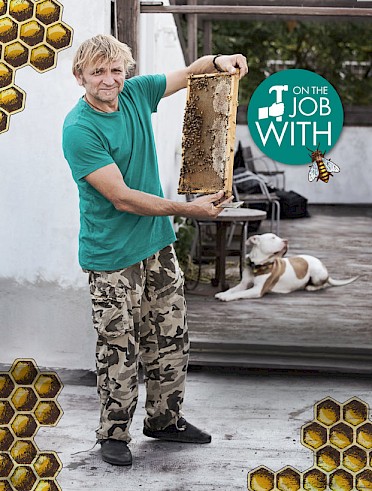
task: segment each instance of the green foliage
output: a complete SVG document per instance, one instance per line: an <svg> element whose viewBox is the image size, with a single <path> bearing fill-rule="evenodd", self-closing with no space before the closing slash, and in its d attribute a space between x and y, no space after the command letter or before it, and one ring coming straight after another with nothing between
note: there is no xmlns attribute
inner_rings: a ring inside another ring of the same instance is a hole
<svg viewBox="0 0 372 491"><path fill-rule="evenodd" d="M177 239L175 243L175 250L180 264L182 269L186 271L191 260L190 256L192 243L195 235L195 227L192 221L188 219L181 217L175 217L174 222L177 226L176 231L176 235Z"/></svg>
<svg viewBox="0 0 372 491"><path fill-rule="evenodd" d="M269 60L279 60L289 68L299 68L311 70L326 78L336 88L344 105L372 105L372 26L370 22L330 21L294 21L274 20L272 21L213 21L212 28L213 53L231 53L240 52L247 57L250 71L248 76L241 81L239 99L240 104L247 104L255 88L268 76L278 70L277 65ZM279 69L284 69L282 63Z"/></svg>

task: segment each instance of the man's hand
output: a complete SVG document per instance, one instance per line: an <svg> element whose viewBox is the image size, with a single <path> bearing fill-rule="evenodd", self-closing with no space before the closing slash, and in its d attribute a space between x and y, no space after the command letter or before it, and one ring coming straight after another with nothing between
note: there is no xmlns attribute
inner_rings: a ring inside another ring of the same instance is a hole
<svg viewBox="0 0 372 491"><path fill-rule="evenodd" d="M213 219L217 217L224 209L218 205L231 202L233 200L233 196L227 199L223 199L224 195L224 191L218 191L220 192L210 195L205 195L197 198L191 202L187 203L188 209L184 211L184 216L192 218L203 219Z"/></svg>
<svg viewBox="0 0 372 491"><path fill-rule="evenodd" d="M200 58L193 62L189 66L175 72L172 72L166 75L166 89L164 97L168 96L187 86L187 79L190 74L202 74L215 72L216 70L213 64L213 59L216 57L212 55L208 55ZM241 54L235 54L233 55L221 55L216 58L215 62L220 69L233 74L238 68L240 71L240 79L248 73L248 69L246 57Z"/></svg>
<svg viewBox="0 0 372 491"><path fill-rule="evenodd" d="M215 59L215 63L221 71L227 72L233 74L235 73L238 68L240 71L240 79L248 73L248 67L246 57L241 54L235 54L233 55L223 55L219 56Z"/></svg>

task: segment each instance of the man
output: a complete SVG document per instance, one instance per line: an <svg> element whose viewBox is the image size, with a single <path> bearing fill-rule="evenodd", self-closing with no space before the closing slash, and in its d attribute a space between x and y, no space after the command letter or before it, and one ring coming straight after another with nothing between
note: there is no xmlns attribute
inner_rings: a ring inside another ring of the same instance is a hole
<svg viewBox="0 0 372 491"><path fill-rule="evenodd" d="M186 87L189 73L207 73L217 70L234 72L239 67L241 77L247 73L246 59L241 55L203 57L185 68L166 75L141 76L125 80L126 73L134 64L129 48L111 36L98 35L84 42L78 49L73 62L73 72L79 85L85 88L85 94L67 116L63 127L63 150L79 190L81 223L79 242L79 260L83 270L89 273L93 323L98 335L96 352L97 382L101 412L97 434L103 460L115 465L131 465L132 457L128 444L130 440L129 428L137 402L138 390L138 363L141 358L147 391L144 433L148 437L187 443L210 443L211 436L187 422L181 413L189 349L182 275L172 246L175 236L169 217L175 215L199 218L215 218L222 210L213 204L223 198L223 192L197 198L191 202L176 202L164 198L159 179L156 153L151 123L151 113L156 111L160 99Z"/></svg>

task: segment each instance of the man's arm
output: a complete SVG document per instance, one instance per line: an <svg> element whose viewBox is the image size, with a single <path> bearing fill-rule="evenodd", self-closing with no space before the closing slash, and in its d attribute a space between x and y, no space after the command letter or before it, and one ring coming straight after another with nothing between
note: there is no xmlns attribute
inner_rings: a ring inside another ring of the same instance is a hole
<svg viewBox="0 0 372 491"><path fill-rule="evenodd" d="M91 185L115 206L117 210L144 216L180 216L203 219L213 219L223 210L212 203L219 201L223 196L223 191L210 195L208 195L197 198L191 202L178 202L170 200L136 190L130 189L125 183L119 169L114 162L93 172L85 177L86 181ZM230 202L233 198L229 198L226 202Z"/></svg>
<svg viewBox="0 0 372 491"><path fill-rule="evenodd" d="M194 74L214 73L216 70L213 63L214 55L209 55L202 57L183 69L170 73L166 75L166 88L164 97L168 96L187 86L187 79L189 75ZM235 54L233 55L222 55L217 57L215 61L219 69L224 72L235 73L237 68L240 70L240 79L248 73L248 68L246 58L240 54Z"/></svg>

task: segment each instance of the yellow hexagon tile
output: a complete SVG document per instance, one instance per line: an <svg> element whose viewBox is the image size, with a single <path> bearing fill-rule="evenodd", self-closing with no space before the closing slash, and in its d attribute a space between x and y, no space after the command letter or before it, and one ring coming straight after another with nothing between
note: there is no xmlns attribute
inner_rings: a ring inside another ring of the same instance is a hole
<svg viewBox="0 0 372 491"><path fill-rule="evenodd" d="M366 421L368 417L368 408L367 404L357 398L353 398L345 403L343 406L343 415L344 421L354 426L357 426L362 423Z"/></svg>
<svg viewBox="0 0 372 491"><path fill-rule="evenodd" d="M36 456L39 451L35 443L31 440L17 440L10 449L10 454L14 461L18 464L31 464L34 460Z"/></svg>
<svg viewBox="0 0 372 491"><path fill-rule="evenodd" d="M372 471L371 469L367 469L362 472L356 476L356 484L355 486L358 491L367 491L371 489L372 489Z"/></svg>
<svg viewBox="0 0 372 491"><path fill-rule="evenodd" d="M275 483L275 473L269 469L263 466L261 466L248 474L248 489L255 491L270 491L274 489Z"/></svg>
<svg viewBox="0 0 372 491"><path fill-rule="evenodd" d="M30 0L10 0L8 10L11 17L16 21L21 22L29 19L33 17L34 13L34 3Z"/></svg>
<svg viewBox="0 0 372 491"><path fill-rule="evenodd" d="M41 44L31 50L30 60L30 64L33 68L39 72L43 72L48 70L52 68L56 65L56 53L51 47L46 44Z"/></svg>
<svg viewBox="0 0 372 491"><path fill-rule="evenodd" d="M314 406L314 419L301 427L301 444L314 452L314 465L309 469L303 472L288 466L276 472L263 466L258 467L248 473L248 491L372 491L372 424L368 417L369 413L369 406L363 401L355 397L342 404L329 397L317 402Z"/></svg>
<svg viewBox="0 0 372 491"><path fill-rule="evenodd" d="M0 62L0 89L8 87L8 86L13 84L14 76L14 69L10 66L8 65L4 62Z"/></svg>
<svg viewBox="0 0 372 491"><path fill-rule="evenodd" d="M43 452L38 455L36 460L33 465L33 467L37 474L41 478L55 478L58 474L62 468L62 464L58 456L53 452Z"/></svg>
<svg viewBox="0 0 372 491"><path fill-rule="evenodd" d="M63 5L56 0L0 0L0 90L5 88L6 92L0 92L0 134L9 130L10 124L10 117L14 114L23 110L25 106L25 94L22 89L14 85L15 71L29 65L40 73L53 69L57 66L57 58L58 52L71 46L73 34L73 29L62 20Z"/></svg>
<svg viewBox="0 0 372 491"><path fill-rule="evenodd" d="M60 20L60 16L62 7L60 3L54 0L43 0L37 4L36 9L36 18L46 25L48 25L59 20Z"/></svg>
<svg viewBox="0 0 372 491"><path fill-rule="evenodd" d="M45 27L39 22L35 19L32 19L20 25L20 33L19 38L27 45L31 47L43 42L45 31Z"/></svg>
<svg viewBox="0 0 372 491"><path fill-rule="evenodd" d="M276 478L276 486L278 491L299 491L301 488L301 473L293 468L288 466L279 471L278 472Z"/></svg>
<svg viewBox="0 0 372 491"><path fill-rule="evenodd" d="M353 487L353 475L349 472L343 469L339 469L330 475L329 480L329 489L332 491L352 491Z"/></svg>
<svg viewBox="0 0 372 491"><path fill-rule="evenodd" d="M33 438L37 432L38 428L38 423L33 414L22 413L18 413L15 417L10 424L10 427L14 434L19 438Z"/></svg>
<svg viewBox="0 0 372 491"><path fill-rule="evenodd" d="M34 360L30 359L16 359L8 373L0 372L0 491L59 491L60 487L55 479L62 468L62 464L57 454L52 451L39 451L34 439L40 426L56 426L63 413L56 399L63 387L58 375L53 372L40 372ZM22 3L22 7L26 10L26 6Z"/></svg>
<svg viewBox="0 0 372 491"><path fill-rule="evenodd" d="M24 359L20 360L15 360L10 370L10 374L12 378L17 384L22 385L30 385L34 382L38 372L35 362L31 359Z"/></svg>
<svg viewBox="0 0 372 491"><path fill-rule="evenodd" d="M13 472L10 477L10 482L14 488L18 491L31 491L33 487L37 480L37 478L31 466L17 466Z"/></svg>
<svg viewBox="0 0 372 491"><path fill-rule="evenodd" d="M56 481L50 480L40 480L37 485L34 491L62 491L62 490Z"/></svg>
<svg viewBox="0 0 372 491"><path fill-rule="evenodd" d="M3 43L7 43L17 39L19 31L19 27L16 21L15 20L8 16L2 16L0 19L0 42Z"/></svg>
<svg viewBox="0 0 372 491"><path fill-rule="evenodd" d="M0 452L0 478L7 478L11 473L14 467L14 463L12 459L9 454L4 452Z"/></svg>
<svg viewBox="0 0 372 491"><path fill-rule="evenodd" d="M9 424L15 413L15 411L12 405L9 401L0 400L0 425L5 425Z"/></svg>
<svg viewBox="0 0 372 491"><path fill-rule="evenodd" d="M56 397L62 389L62 385L56 374L51 372L50 373L44 372L37 377L34 387L37 393L40 397L48 399L52 399Z"/></svg>

